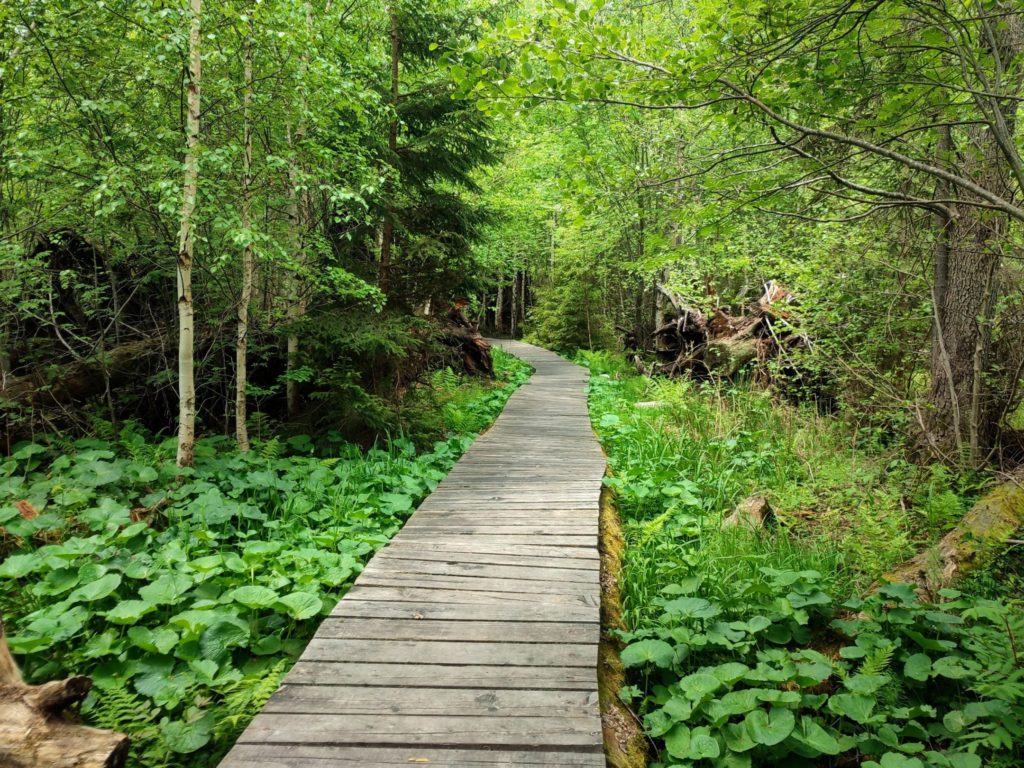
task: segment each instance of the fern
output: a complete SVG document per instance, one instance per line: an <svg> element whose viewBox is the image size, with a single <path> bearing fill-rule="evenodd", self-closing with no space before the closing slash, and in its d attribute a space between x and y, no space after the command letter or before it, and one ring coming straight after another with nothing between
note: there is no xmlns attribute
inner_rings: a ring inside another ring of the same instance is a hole
<svg viewBox="0 0 1024 768"><path fill-rule="evenodd" d="M260 454L263 459L268 460L273 460L278 458L281 452L281 443L278 437L275 436L263 443L260 449Z"/></svg>
<svg viewBox="0 0 1024 768"><path fill-rule="evenodd" d="M236 734L260 711L272 694L276 691L288 665L287 660L282 659L257 677L246 677L232 685L225 693L223 705L224 713L220 718L216 730L217 739Z"/></svg>
<svg viewBox="0 0 1024 768"><path fill-rule="evenodd" d="M886 646L879 646L875 648L866 655L858 671L859 675L873 676L886 674L891 662L896 649L896 645L891 644Z"/></svg>

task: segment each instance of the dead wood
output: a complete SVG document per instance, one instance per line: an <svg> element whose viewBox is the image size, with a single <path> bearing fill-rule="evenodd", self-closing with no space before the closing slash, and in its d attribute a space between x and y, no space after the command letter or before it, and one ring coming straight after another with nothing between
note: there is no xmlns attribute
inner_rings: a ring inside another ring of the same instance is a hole
<svg viewBox="0 0 1024 768"><path fill-rule="evenodd" d="M23 406L44 407L58 403L66 403L104 393L108 385L116 386L138 372L139 360L162 353L160 342L148 338L119 345L105 352L101 352L60 367L57 376L52 376L52 371L40 368L26 375L10 379L5 387L0 390L0 401Z"/></svg>
<svg viewBox="0 0 1024 768"><path fill-rule="evenodd" d="M452 305L446 316L442 336L445 343L458 350L461 355L464 367L469 374L494 376L493 362L490 345L480 333L478 327L472 324L466 317L463 310L467 303L462 299Z"/></svg>
<svg viewBox="0 0 1024 768"><path fill-rule="evenodd" d="M689 375L695 378L733 378L752 366L758 366L758 379L766 379L767 361L780 357L789 361L791 352L809 346L809 339L797 331L789 308L794 300L790 291L776 281L769 281L758 299L747 306L742 314L734 315L721 306L708 315L689 305L672 290L662 285L657 286L658 294L666 305L660 314L665 319L653 332L654 347L658 360L653 372L671 376ZM785 369L785 375L799 374Z"/></svg>
<svg viewBox="0 0 1024 768"><path fill-rule="evenodd" d="M970 509L958 525L938 542L884 576L881 583L905 582L916 585L919 593L926 598L933 599L939 590L949 586L963 576L988 565L1002 552L1009 540L1024 522L1024 473L1018 472L985 495Z"/></svg>
<svg viewBox="0 0 1024 768"><path fill-rule="evenodd" d="M0 618L0 764L6 768L119 768L124 765L129 745L128 736L110 731L88 727L74 721L74 708L85 698L91 687L91 679L79 676L35 686L25 684L10 652Z"/></svg>
<svg viewBox="0 0 1024 768"><path fill-rule="evenodd" d="M761 495L756 495L746 499L736 506L732 513L722 520L722 528L743 526L755 530L775 524L775 514L767 498Z"/></svg>

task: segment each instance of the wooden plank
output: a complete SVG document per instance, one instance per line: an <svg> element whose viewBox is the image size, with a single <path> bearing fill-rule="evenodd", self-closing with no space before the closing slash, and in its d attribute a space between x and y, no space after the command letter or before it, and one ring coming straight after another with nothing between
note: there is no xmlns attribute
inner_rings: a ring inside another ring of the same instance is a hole
<svg viewBox="0 0 1024 768"><path fill-rule="evenodd" d="M525 747L590 746L601 736L599 719L589 716L536 718L488 716L345 715L317 714L313 717L265 712L256 718L240 739L241 743L294 743L298 741L306 744L363 743L405 745L431 745L442 743L464 746L475 745L490 747L507 746Z"/></svg>
<svg viewBox="0 0 1024 768"><path fill-rule="evenodd" d="M275 713L319 713L359 715L381 714L398 715L500 716L507 717L577 717L597 714L598 695L588 691L564 691L448 689L442 695L434 688L388 688L357 686L316 686L287 684L274 694L263 711Z"/></svg>
<svg viewBox="0 0 1024 768"><path fill-rule="evenodd" d="M593 668L596 664L596 648L580 644L435 641L410 641L381 639L371 643L360 640L335 639L315 637L308 645L301 657L303 661L363 662L372 663L403 664L414 660L418 664L433 664L449 666L482 665L504 665L534 667L574 667Z"/></svg>
<svg viewBox="0 0 1024 768"><path fill-rule="evenodd" d="M423 746L412 749L351 746L252 744L239 744L221 764L221 768L392 768L424 765L438 768L605 768L605 759L602 753L590 752L530 750L473 750L432 746Z"/></svg>
<svg viewBox="0 0 1024 768"><path fill-rule="evenodd" d="M455 589L443 587L431 588L427 586L381 587L357 584L345 595L344 600L357 601L389 602L394 601L422 601L434 603L480 605L497 605L524 603L536 605L540 601L534 595L482 590ZM591 594L566 595L558 594L545 594L542 602L546 605L555 608L562 606L569 608L577 607L594 608L599 607L599 597L591 591Z"/></svg>
<svg viewBox="0 0 1024 768"><path fill-rule="evenodd" d="M404 574L450 576L476 577L488 579L498 579L571 582L578 582L593 586L597 581L598 576L596 570L560 568L556 569L540 568L535 566L499 565L476 563L452 562L424 559L404 559L393 557L376 558L364 569L362 579L368 574Z"/></svg>
<svg viewBox="0 0 1024 768"><path fill-rule="evenodd" d="M592 691L596 689L595 670L586 668L574 667L523 667L475 665L453 666L422 664L390 664L305 661L300 661L295 664L285 680L285 684L365 686L396 688L424 687L442 689L451 688L555 690L577 690Z"/></svg>
<svg viewBox="0 0 1024 768"><path fill-rule="evenodd" d="M446 549L442 550L417 550L411 547L389 547L379 550L373 559L401 559L415 561L429 561L468 566L475 565L518 566L535 569L598 570L597 558L536 556L513 553L481 553L463 550Z"/></svg>
<svg viewBox="0 0 1024 768"><path fill-rule="evenodd" d="M549 352L512 341L508 346L534 365L535 376L515 393L492 428L478 439L390 543L378 552L320 628L281 686L221 764L226 768L312 768L396 766L420 763L465 768L604 766L596 674L599 621L598 507L606 463L591 429L585 394L586 372Z"/></svg>
<svg viewBox="0 0 1024 768"><path fill-rule="evenodd" d="M500 592L516 592L529 594L534 597L547 594L560 595L589 595L595 591L595 582L591 580L585 582L575 581L497 578L489 578L481 576L446 575L415 573L391 573L375 570L371 572L364 572L358 583L365 586L390 587L420 587L424 588Z"/></svg>
<svg viewBox="0 0 1024 768"><path fill-rule="evenodd" d="M432 541L429 547L423 546L423 542L413 537L406 539L393 539L382 551L399 551L420 554L429 551L457 556L463 554L472 554L553 559L573 568L584 567L583 562L593 561L594 567L598 567L599 554L596 547L560 546L549 544L526 544L506 540L492 541L481 536L468 540L459 540L445 539Z"/></svg>
<svg viewBox="0 0 1024 768"><path fill-rule="evenodd" d="M317 632L317 638L358 639L377 642L382 639L393 640L436 640L525 643L552 642L597 645L601 629L596 623L482 621L462 621L419 619L388 619L327 617Z"/></svg>
<svg viewBox="0 0 1024 768"><path fill-rule="evenodd" d="M337 617L422 620L429 619L456 621L485 621L599 623L599 612L590 606L572 606L536 602L516 603L493 603L489 605L453 603L440 603L433 600L399 601L350 600L346 597L337 604L331 615Z"/></svg>

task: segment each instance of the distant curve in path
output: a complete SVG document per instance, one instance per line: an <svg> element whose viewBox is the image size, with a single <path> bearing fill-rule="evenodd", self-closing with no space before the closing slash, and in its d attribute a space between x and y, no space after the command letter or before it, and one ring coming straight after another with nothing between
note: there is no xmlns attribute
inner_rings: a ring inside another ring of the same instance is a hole
<svg viewBox="0 0 1024 768"><path fill-rule="evenodd" d="M221 764L221 768L315 768L428 765L467 768L510 766L605 766L596 673L600 623L598 505L605 460L590 427L585 392L587 372L545 350L519 342L495 342L533 365L536 373L510 399L494 426L478 439L390 543L379 551L323 624L285 680Z"/></svg>

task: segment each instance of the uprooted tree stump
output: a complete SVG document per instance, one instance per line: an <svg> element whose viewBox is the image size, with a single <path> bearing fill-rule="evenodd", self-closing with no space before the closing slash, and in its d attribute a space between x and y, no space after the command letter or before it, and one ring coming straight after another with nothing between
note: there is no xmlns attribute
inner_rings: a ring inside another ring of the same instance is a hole
<svg viewBox="0 0 1024 768"><path fill-rule="evenodd" d="M480 333L478 327L472 324L466 317L463 310L468 303L464 299L455 302L449 310L445 319L442 337L446 344L458 350L461 355L467 373L494 376L494 371L490 345Z"/></svg>
<svg viewBox="0 0 1024 768"><path fill-rule="evenodd" d="M685 304L679 296L665 286L658 285L659 294L669 306L664 313L665 321L653 333L655 350L659 359L654 372L672 376L688 374L696 378L732 378L751 363L763 363L775 358L787 358L793 352L810 346L809 337L797 331L787 307L794 301L791 293L779 283L767 282L761 297L747 307L742 315L734 316L720 308L709 315Z"/></svg>
<svg viewBox="0 0 1024 768"><path fill-rule="evenodd" d="M91 679L79 676L35 686L25 684L7 645L2 619L0 619L0 766L7 768L119 768L125 764L129 746L129 737L115 732L89 727L76 722L71 716L76 706L85 698L91 687Z"/></svg>
<svg viewBox="0 0 1024 768"><path fill-rule="evenodd" d="M871 591L881 584L901 582L914 584L922 598L933 599L941 589L949 586L961 577L988 565L1002 552L1007 542L1024 523L1024 473L1019 472L981 498L967 513L959 524L936 544L924 550L889 573Z"/></svg>

